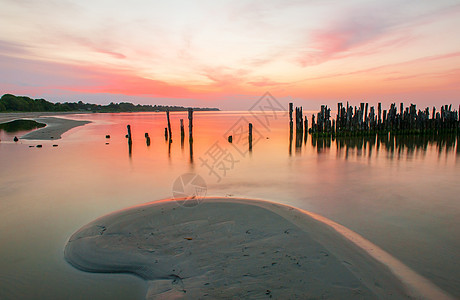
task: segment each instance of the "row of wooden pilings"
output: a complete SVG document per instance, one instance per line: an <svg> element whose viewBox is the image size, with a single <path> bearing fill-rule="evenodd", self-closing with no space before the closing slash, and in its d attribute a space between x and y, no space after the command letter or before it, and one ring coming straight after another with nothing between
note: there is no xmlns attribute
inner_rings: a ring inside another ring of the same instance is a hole
<svg viewBox="0 0 460 300"><path fill-rule="evenodd" d="M170 111L168 110L166 111L167 121L167 126L164 131L165 141L169 141L170 145L172 142L172 134L170 116ZM192 144L193 142L193 108L189 108L188 111L189 139L189 143ZM248 145L249 151L252 151L253 145L253 124L249 122L248 127ZM131 154L132 148L132 144L131 125L127 124L127 133L126 137L128 140L129 149L129 153ZM184 120L180 119L181 143L183 145L185 135L184 124ZM148 133L145 133L146 142L147 146L150 146L150 137ZM231 143L233 142L233 137L231 134L228 138L228 142Z"/></svg>
<svg viewBox="0 0 460 300"><path fill-rule="evenodd" d="M172 142L172 134L170 118L170 111L168 110L166 111L167 119L167 128L166 126L164 133L166 142L167 141ZM188 110L189 130L189 142L192 143L193 141L193 108L189 108ZM183 119L180 119L181 141L182 142L184 141L185 135L184 124ZM127 128L127 133L126 137L128 140L128 144L132 144L131 124L130 126L128 123ZM149 147L150 144L150 137L148 133L145 133L146 142Z"/></svg>
<svg viewBox="0 0 460 300"><path fill-rule="evenodd" d="M451 133L453 132L460 133L460 124L459 111L452 110L452 105L445 105L441 106L441 110L437 112L435 107L432 108L431 113L428 107L423 110L417 110L416 105L412 104L407 108L401 102L398 110L395 103L391 104L388 110L382 110L382 105L378 102L377 112L373 106L369 107L369 103L362 103L358 106L352 107L347 103L346 107L340 102L337 106L337 115L335 119L331 119L331 109L324 105L321 106L321 110L316 114L312 114L311 124L311 128L309 128L307 116L303 117L302 107L295 107L295 116L296 132L308 132L315 136L351 136L370 135L378 133L388 133L408 135L409 134L428 134ZM293 122L293 103L289 103L290 128L292 132Z"/></svg>

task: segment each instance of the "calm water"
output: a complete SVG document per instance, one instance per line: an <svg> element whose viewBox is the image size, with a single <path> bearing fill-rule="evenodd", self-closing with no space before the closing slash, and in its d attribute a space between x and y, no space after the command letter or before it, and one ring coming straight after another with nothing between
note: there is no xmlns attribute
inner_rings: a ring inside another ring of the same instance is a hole
<svg viewBox="0 0 460 300"><path fill-rule="evenodd" d="M191 147L186 137L181 145L179 119L183 118L187 127L187 114L171 113L173 141L170 145L164 138L165 113L97 114L66 116L73 119L90 120L94 123L68 131L59 141L29 141L11 142L13 134L0 131L0 299L24 299L51 298L84 299L88 298L107 299L144 298L145 286L142 280L130 275L91 274L78 271L63 261L63 248L70 235L82 226L100 216L130 206L172 196L172 183L181 174L192 172L203 177L207 185L207 195L261 198L291 205L320 214L355 231L387 251L413 269L456 297L460 297L460 201L460 152L456 137L417 139L389 138L328 141L293 136L290 144L287 115L266 120L260 113L256 118L249 113L217 112L199 112L194 114L194 141ZM253 150L247 151L247 122L254 123ZM132 125L133 143L130 151L125 137L127 123ZM145 131L151 136L151 145L147 147L144 135ZM228 143L226 137L233 134L233 144ZM28 148L41 143L43 148Z"/></svg>

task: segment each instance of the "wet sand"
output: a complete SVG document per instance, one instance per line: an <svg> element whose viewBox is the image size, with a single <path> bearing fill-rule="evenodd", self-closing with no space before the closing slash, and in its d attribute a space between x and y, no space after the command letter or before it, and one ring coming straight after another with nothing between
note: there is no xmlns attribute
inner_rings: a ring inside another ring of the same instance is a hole
<svg viewBox="0 0 460 300"><path fill-rule="evenodd" d="M386 253L377 251L375 245L361 241L362 237L347 231L337 224L315 215L292 207L261 200L226 198L207 198L198 205L184 206L191 203L172 200L157 201L116 212L100 218L81 228L69 240L65 249L65 259L75 267L88 272L131 273L144 278L148 284L147 299L249 298L302 299L310 298L347 299L359 298L370 299L391 299L426 298L449 299L448 295L424 279L385 257Z"/></svg>
<svg viewBox="0 0 460 300"><path fill-rule="evenodd" d="M84 125L92 122L89 121L81 121L65 119L53 117L43 117L41 118L34 118L35 121L46 124L47 126L28 133L21 137L21 139L38 140L53 140L60 139L62 134L73 128Z"/></svg>

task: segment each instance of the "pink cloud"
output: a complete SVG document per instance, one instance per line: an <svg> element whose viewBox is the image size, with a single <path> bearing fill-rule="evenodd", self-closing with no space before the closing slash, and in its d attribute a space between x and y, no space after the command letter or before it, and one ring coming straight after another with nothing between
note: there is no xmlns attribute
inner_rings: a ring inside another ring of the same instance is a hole
<svg viewBox="0 0 460 300"><path fill-rule="evenodd" d="M271 80L271 79L264 77L263 77L256 81L249 81L248 84L258 87L276 86L282 85L286 85L286 83L276 82Z"/></svg>
<svg viewBox="0 0 460 300"><path fill-rule="evenodd" d="M135 74L115 69L110 69L97 66L79 66L61 63L37 61L8 57L0 56L0 74L2 78L6 78L0 84L0 88L5 91L13 90L49 92L56 90L63 90L88 93L117 93L129 95L148 95L174 97L181 97L193 93L185 87L170 84L160 80L155 80L143 78Z"/></svg>
<svg viewBox="0 0 460 300"><path fill-rule="evenodd" d="M246 78L250 71L243 69L234 69L227 67L220 67L206 67L202 69L202 74L214 82L211 86L218 87L225 87L238 85L244 82Z"/></svg>
<svg viewBox="0 0 460 300"><path fill-rule="evenodd" d="M350 55L346 53L356 47L363 45L379 38L385 33L387 25L382 20L378 20L373 18L361 16L354 16L352 18L331 24L329 28L319 29L313 32L310 37L311 43L307 46L309 50L303 51L298 61L302 67L313 65L317 65L332 59Z"/></svg>

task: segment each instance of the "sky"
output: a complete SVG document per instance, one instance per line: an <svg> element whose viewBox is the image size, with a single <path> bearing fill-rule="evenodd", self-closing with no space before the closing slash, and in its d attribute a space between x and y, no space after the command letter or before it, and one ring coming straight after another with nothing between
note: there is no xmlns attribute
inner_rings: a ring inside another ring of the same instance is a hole
<svg viewBox="0 0 460 300"><path fill-rule="evenodd" d="M388 104L394 102L414 103L424 107L452 103L456 108L460 103L460 1L436 0L367 0L244 1L138 0L125 1L109 0L0 0L0 92L46 99L53 102L80 101L103 104L125 101L142 104L154 104L216 107L226 110L246 110L268 91L281 103L293 102L307 109L317 109L322 103L335 107L336 103L349 101L356 105L360 102Z"/></svg>

